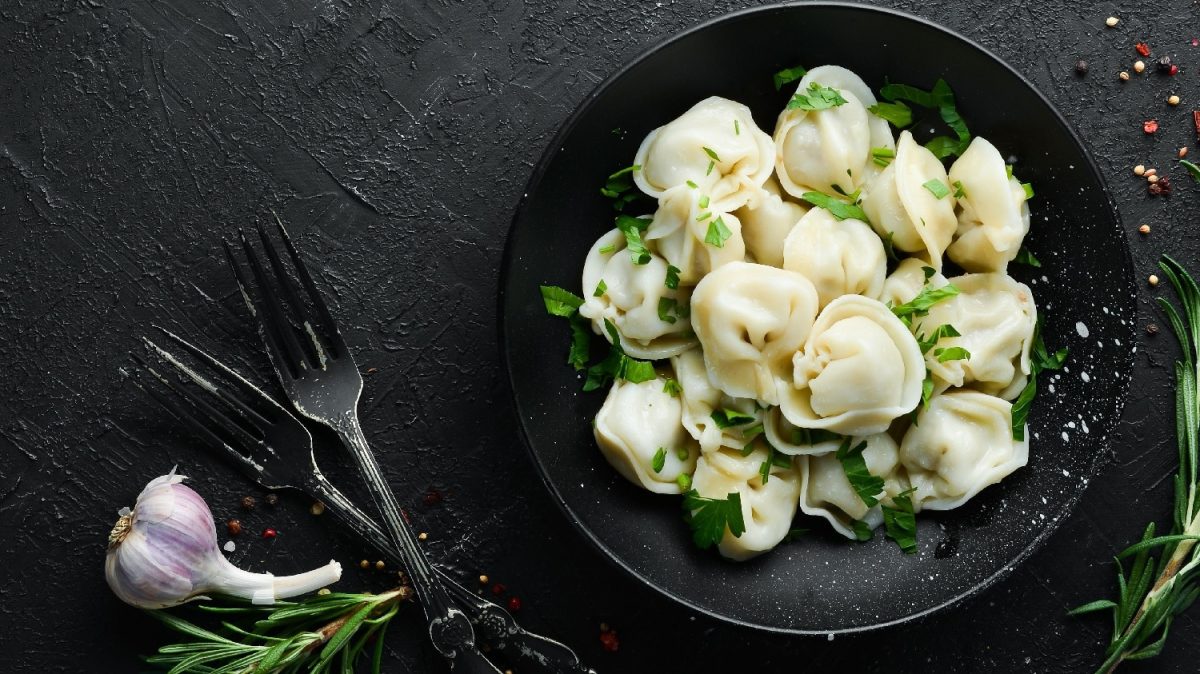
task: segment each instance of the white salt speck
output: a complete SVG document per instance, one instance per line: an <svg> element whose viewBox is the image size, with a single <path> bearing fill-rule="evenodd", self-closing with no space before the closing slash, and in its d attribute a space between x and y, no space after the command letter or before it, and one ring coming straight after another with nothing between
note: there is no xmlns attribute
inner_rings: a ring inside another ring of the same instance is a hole
<svg viewBox="0 0 1200 674"><path fill-rule="evenodd" d="M1081 376L1082 381L1086 383L1090 382L1091 378L1087 372L1082 372L1080 376Z"/></svg>
<svg viewBox="0 0 1200 674"><path fill-rule="evenodd" d="M236 548L236 544L231 540L224 543L223 549L227 552L233 552Z"/></svg>
<svg viewBox="0 0 1200 674"><path fill-rule="evenodd" d="M1118 339L1114 339L1114 344L1117 346L1121 346L1121 341Z"/></svg>
<svg viewBox="0 0 1200 674"><path fill-rule="evenodd" d="M1062 469L1062 472L1065 477L1069 477L1070 475L1069 471L1066 469Z"/></svg>
<svg viewBox="0 0 1200 674"><path fill-rule="evenodd" d="M1051 383L1048 387L1048 389L1051 394L1055 393L1055 386Z"/></svg>
<svg viewBox="0 0 1200 674"><path fill-rule="evenodd" d="M1044 282L1048 282L1048 277L1045 275L1044 274L1041 278L1042 281Z"/></svg>
<svg viewBox="0 0 1200 674"><path fill-rule="evenodd" d="M1069 441L1069 437L1067 432L1063 431L1061 435L1064 442Z"/></svg>
<svg viewBox="0 0 1200 674"><path fill-rule="evenodd" d="M827 640L831 642L835 640L835 634L831 633L827 635Z"/></svg>
<svg viewBox="0 0 1200 674"><path fill-rule="evenodd" d="M1070 421L1065 425L1069 428L1073 429L1077 426L1076 425L1074 421Z"/></svg>
<svg viewBox="0 0 1200 674"><path fill-rule="evenodd" d="M1087 433L1091 433L1085 421L1080 422L1083 432Z"/></svg>
<svg viewBox="0 0 1200 674"><path fill-rule="evenodd" d="M1090 333L1086 325L1082 322L1076 322L1076 330L1080 337L1084 338L1088 338Z"/></svg>
<svg viewBox="0 0 1200 674"><path fill-rule="evenodd" d="M1102 307L1102 311L1106 314L1108 314L1110 313L1108 307Z"/></svg>

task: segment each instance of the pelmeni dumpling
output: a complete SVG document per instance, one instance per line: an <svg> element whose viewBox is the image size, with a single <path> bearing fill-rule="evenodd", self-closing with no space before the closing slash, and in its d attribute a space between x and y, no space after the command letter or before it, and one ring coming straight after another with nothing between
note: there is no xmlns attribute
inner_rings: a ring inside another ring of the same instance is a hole
<svg viewBox="0 0 1200 674"><path fill-rule="evenodd" d="M1028 431L1024 440L1017 441L1012 438L1011 404L997 397L973 390L954 390L932 398L927 408L923 409L900 443L900 459L915 490L912 501L929 510L947 510L960 506L987 486L997 483L1028 462Z"/></svg>
<svg viewBox="0 0 1200 674"><path fill-rule="evenodd" d="M1017 254L1030 225L1030 218L1025 191L1018 180L1010 177L1003 157L991 143L977 136L951 167L949 177L950 181L961 183L963 194L959 201L962 210L958 217L958 225L955 240L946 251L948 257L966 270L972 272L1006 271L1008 264Z"/></svg>
<svg viewBox="0 0 1200 674"><path fill-rule="evenodd" d="M914 253L926 260L936 270L941 270L943 253L951 242L958 224L955 214L955 201L945 168L934 154L914 140L910 132L904 130L898 140L894 160L863 191L862 206L876 232L883 237L891 235L894 248L898 250ZM942 196L938 196L926 185L932 181L940 186Z"/></svg>
<svg viewBox="0 0 1200 674"><path fill-rule="evenodd" d="M747 253L756 263L779 267L783 266L784 241L795 225L807 211L808 207L783 199L778 181L772 176L764 185L746 204L735 213L741 222L741 231Z"/></svg>
<svg viewBox="0 0 1200 674"><path fill-rule="evenodd" d="M741 449L749 442L744 433L758 424L761 413L753 400L728 396L711 384L701 349L691 349L670 359L679 388L682 408L682 425L706 453L713 451L723 446ZM711 416L718 410L730 410L753 417L755 421L722 429Z"/></svg>
<svg viewBox="0 0 1200 674"><path fill-rule="evenodd" d="M793 469L771 465L767 482L763 483L759 470L764 462L770 462L769 450L760 443L749 455L743 456L739 450L727 449L706 453L698 461L691 485L702 497L724 499L733 492L740 495L745 531L736 538L727 529L718 549L723 556L738 561L746 560L771 549L784 539L791 527L800 493L799 474Z"/></svg>
<svg viewBox="0 0 1200 674"><path fill-rule="evenodd" d="M634 163L641 168L634 172L634 181L645 194L658 199L670 188L686 185L690 179L710 200L712 208L727 213L745 204L755 190L759 189L771 174L774 160L774 148L771 137L756 126L749 108L737 102L715 96L700 101L678 118L648 134L639 148Z"/></svg>
<svg viewBox="0 0 1200 674"><path fill-rule="evenodd" d="M973 388L1010 400L1016 397L1025 385L1030 371L1030 352L1037 320L1037 314L1032 293L1028 287L1003 273L962 275L949 280L961 293L931 307L928 314L919 320L915 331L931 334L936 327L945 324L952 325L961 337L944 337L926 355L927 364L934 377L935 390L969 385ZM962 347L970 353L970 359L938 362L938 348Z"/></svg>
<svg viewBox="0 0 1200 674"><path fill-rule="evenodd" d="M877 297L882 290L886 272L886 257L881 240L866 223L852 219L838 220L825 208L813 208L793 228L784 243L784 268L804 275L816 287L821 307L825 306L838 297L849 294Z"/></svg>
<svg viewBox="0 0 1200 674"><path fill-rule="evenodd" d="M583 270L584 304L578 309L581 315L592 320L595 332L612 341L603 324L606 319L614 324L621 336L622 348L631 356L643 359L661 359L682 352L697 343L688 333L690 326L687 319L668 314L675 321L663 320L659 314L660 299L674 299L680 308L688 305L687 288L672 290L666 287L667 262L657 255L651 255L649 262L643 265L635 264L625 246L625 236L618 230L613 230L600 238L588 253ZM596 294L602 280L605 286L604 293Z"/></svg>
<svg viewBox="0 0 1200 674"><path fill-rule="evenodd" d="M801 478L801 493L799 507L806 514L825 518L839 534L855 540L854 522L861 521L873 529L883 522L882 510L878 504L869 507L851 485L841 462L833 452L822 455L803 456L796 459ZM884 489L874 497L881 503L894 506L892 499L908 488L908 481L899 463L898 444L886 432L864 437L850 438L850 447L856 447L861 443L867 443L862 453L868 472L884 479Z"/></svg>
<svg viewBox="0 0 1200 674"><path fill-rule="evenodd" d="M681 401L664 390L665 381L661 377L638 383L618 380L613 385L595 419L594 434L601 451L609 463L631 482L655 493L674 494L683 493L678 480L680 475L693 473L700 453L697 444L681 424ZM661 448L665 450L665 460L661 471L654 471L654 458Z"/></svg>
<svg viewBox="0 0 1200 674"><path fill-rule="evenodd" d="M781 382L778 390L782 412L793 425L805 428L825 429L845 435L870 435L885 431L892 420L913 410L920 401L925 373L925 362L919 346L907 327L881 302L861 296L847 295L835 300L822 310L801 350L793 356L793 380Z"/></svg>
<svg viewBox="0 0 1200 674"><path fill-rule="evenodd" d="M764 434L769 444L781 453L794 456L827 454L838 449L843 437L835 433L819 429L799 428L786 419L779 407L770 407L763 414Z"/></svg>
<svg viewBox="0 0 1200 674"><path fill-rule="evenodd" d="M702 198L697 190L684 185L666 191L649 227L643 237L667 263L679 269L680 284L693 286L701 277L717 267L732 261L742 261L745 257L746 249L742 234L742 224L736 216L712 210L710 202L708 208L701 208ZM710 237L709 233L714 227L718 237Z"/></svg>
<svg viewBox="0 0 1200 674"><path fill-rule="evenodd" d="M846 102L823 110L785 109L778 118L774 134L776 153L776 172L783 190L797 197L814 190L831 194L838 191L848 194L856 190L871 170L870 154L872 146L893 147L891 132L886 121L868 113L867 108L876 103L875 97L859 77L849 70L835 66L821 66L808 71L795 90L797 94L806 95L814 84L835 89Z"/></svg>
<svg viewBox="0 0 1200 674"><path fill-rule="evenodd" d="M798 273L758 264L731 262L706 275L696 287L692 297L691 312L692 326L702 346L710 380L727 394L741 398L752 398L768 404L777 404L776 380L789 376L791 358L804 342L817 314L818 296L811 282Z"/></svg>
<svg viewBox="0 0 1200 674"><path fill-rule="evenodd" d="M891 306L897 306L911 301L917 297L927 284L936 289L947 285L948 281L940 272L927 273L925 269L932 269L926 261L916 258L906 258L900 262L895 270L885 278L879 299Z"/></svg>

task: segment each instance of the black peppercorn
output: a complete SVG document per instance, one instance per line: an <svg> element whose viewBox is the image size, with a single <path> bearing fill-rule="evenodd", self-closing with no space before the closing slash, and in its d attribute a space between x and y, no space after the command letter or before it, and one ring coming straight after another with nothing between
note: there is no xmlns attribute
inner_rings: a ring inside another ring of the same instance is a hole
<svg viewBox="0 0 1200 674"><path fill-rule="evenodd" d="M1156 65L1159 72L1165 74L1171 74L1171 70L1172 62L1170 56L1164 55L1157 60Z"/></svg>
<svg viewBox="0 0 1200 674"><path fill-rule="evenodd" d="M1157 325L1153 323L1148 323L1145 330L1148 335L1154 335L1158 333L1159 329Z"/></svg>
<svg viewBox="0 0 1200 674"><path fill-rule="evenodd" d="M1075 67L1075 71L1078 75L1082 76L1086 74L1089 66L1086 60L1081 59L1076 62Z"/></svg>
<svg viewBox="0 0 1200 674"><path fill-rule="evenodd" d="M246 510L253 510L256 504L256 502L253 496L244 496L240 502L241 507Z"/></svg>
<svg viewBox="0 0 1200 674"><path fill-rule="evenodd" d="M278 502L278 496L272 492L265 497L266 503L271 506L275 506Z"/></svg>

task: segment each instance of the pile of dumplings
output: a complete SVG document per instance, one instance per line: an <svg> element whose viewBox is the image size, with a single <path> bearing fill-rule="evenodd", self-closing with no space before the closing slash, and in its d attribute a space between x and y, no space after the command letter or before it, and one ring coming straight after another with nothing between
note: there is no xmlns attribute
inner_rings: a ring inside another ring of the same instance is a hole
<svg viewBox="0 0 1200 674"><path fill-rule="evenodd" d="M837 532L854 539L856 527L881 525L881 505L868 506L852 487L835 452L846 437L859 446L870 474L883 478L882 506L910 489L914 511L954 509L1027 463L1028 440L1013 440L1011 404L1027 383L1037 318L1031 290L1006 274L1030 226L1026 194L993 144L977 136L949 168L904 130L896 139L888 122L868 111L877 98L857 75L838 66L811 69L797 86L802 94L814 83L837 90L846 103L821 110L784 109L771 136L757 127L747 106L717 96L706 99L646 137L635 157L635 186L658 203L642 236L650 259L639 265L620 229L603 234L587 255L582 277L585 302L579 310L607 340L606 320L615 326L626 354L655 362L657 379L638 383L616 380L595 420L595 437L607 461L631 482L655 493L678 494L692 488L705 498L739 493L746 531L735 537L727 530L718 547L724 557L741 561L774 548L790 531L797 510L826 519ZM800 198L807 192L849 195L859 191L868 222L839 217ZM905 324L890 308L915 299L925 287L949 284L961 291ZM942 338L937 348L965 348L971 357L941 362L933 348L924 353L916 337L951 324L961 336ZM737 426L715 421L726 410L754 418ZM889 272L885 237L903 259ZM942 275L944 257L967 273L951 278ZM940 197L924 185L933 179L953 188ZM727 235L714 240L709 226L719 217ZM895 155L885 166L871 155L881 147ZM933 381L933 397L922 403L927 372ZM669 266L679 279L674 289L667 279ZM663 315L664 303L677 313Z"/></svg>

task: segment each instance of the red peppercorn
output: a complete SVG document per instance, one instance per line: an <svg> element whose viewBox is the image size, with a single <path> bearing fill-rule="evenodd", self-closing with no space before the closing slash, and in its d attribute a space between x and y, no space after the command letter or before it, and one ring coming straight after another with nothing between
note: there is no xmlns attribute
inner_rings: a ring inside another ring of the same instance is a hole
<svg viewBox="0 0 1200 674"><path fill-rule="evenodd" d="M1192 47L1200 46L1200 38L1192 38L1191 43Z"/></svg>
<svg viewBox="0 0 1200 674"><path fill-rule="evenodd" d="M618 652L620 645L619 639L616 632L612 630L609 630L600 632L600 639L603 649L609 652Z"/></svg>
<svg viewBox="0 0 1200 674"><path fill-rule="evenodd" d="M520 610L522 606L522 603L519 597L513 596L508 601L508 609L515 612Z"/></svg>
<svg viewBox="0 0 1200 674"><path fill-rule="evenodd" d="M1148 44L1144 42L1136 43L1135 48L1138 54L1144 57L1149 56L1151 52Z"/></svg>
<svg viewBox="0 0 1200 674"><path fill-rule="evenodd" d="M1172 64L1169 68L1167 75L1174 76L1178 74L1179 70L1178 65Z"/></svg>
<svg viewBox="0 0 1200 674"><path fill-rule="evenodd" d="M1153 119L1147 120L1143 123L1143 129L1146 134L1152 134L1156 133L1159 127L1158 122Z"/></svg>
<svg viewBox="0 0 1200 674"><path fill-rule="evenodd" d="M240 534L242 530L242 526L240 520L236 519L230 519L226 522L228 533L232 536L236 536Z"/></svg>
<svg viewBox="0 0 1200 674"><path fill-rule="evenodd" d="M278 532L273 528L265 528L262 533L262 537L265 539L273 539L278 536Z"/></svg>
<svg viewBox="0 0 1200 674"><path fill-rule="evenodd" d="M506 586L500 583L492 584L491 590L494 595L499 596L504 594L506 590Z"/></svg>

